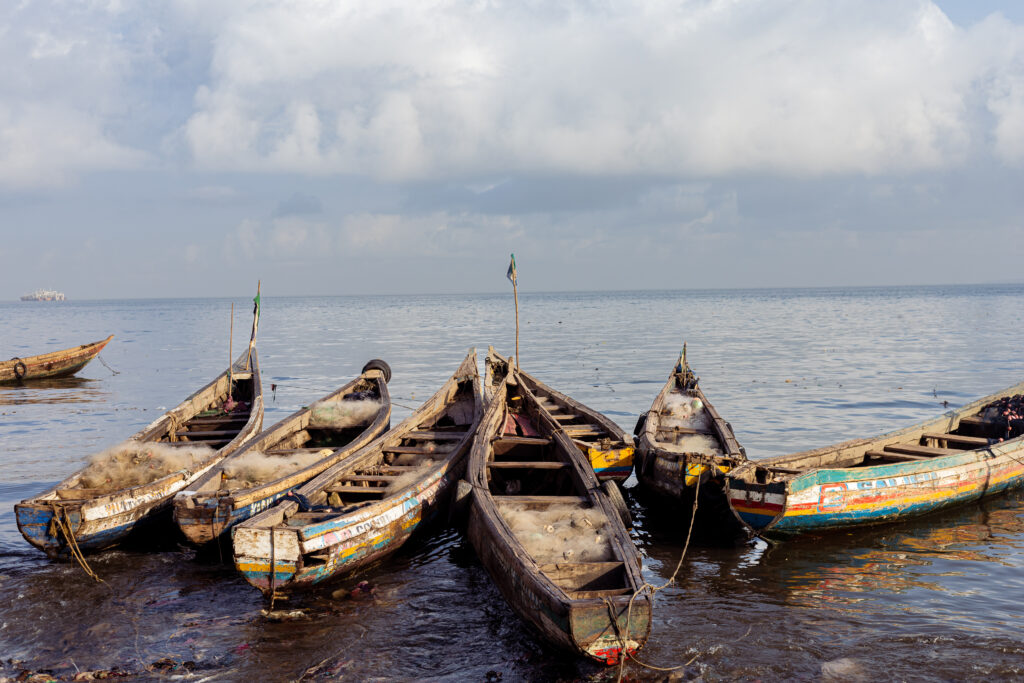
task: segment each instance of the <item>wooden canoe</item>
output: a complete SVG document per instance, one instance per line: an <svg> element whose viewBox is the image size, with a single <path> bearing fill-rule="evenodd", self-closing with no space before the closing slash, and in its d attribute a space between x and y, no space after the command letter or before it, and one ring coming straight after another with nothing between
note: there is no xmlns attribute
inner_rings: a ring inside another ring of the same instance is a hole
<svg viewBox="0 0 1024 683"><path fill-rule="evenodd" d="M1002 400L1015 399L1017 407L1024 403L1024 382L934 419L875 438L853 440L828 447L760 461L751 461L727 474L728 500L736 516L752 533L774 538L786 538L797 534L896 521L994 495L1024 484L1024 421L1020 408L1011 408L1009 420L997 404Z"/></svg>
<svg viewBox="0 0 1024 683"><path fill-rule="evenodd" d="M100 353L114 336L110 335L104 340L54 352L21 358L16 357L6 361L0 361L0 384L15 383L38 379L70 376L77 372Z"/></svg>
<svg viewBox="0 0 1024 683"><path fill-rule="evenodd" d="M634 449L633 437L627 434L612 420L595 410L551 388L520 369L516 374L537 398L541 408L557 423L561 425L576 445L587 457L599 480L625 481L633 471ZM504 366L505 370L498 372L496 376L505 376L509 359L501 356L490 347L488 357L488 369L493 362L495 367Z"/></svg>
<svg viewBox="0 0 1024 683"><path fill-rule="evenodd" d="M466 455L482 413L482 398L475 351L471 351L441 389L396 427L328 469L271 508L236 526L232 531L234 563L246 580L272 598L292 590L306 588L333 577L352 574L401 547L415 530L445 509L455 485L464 474Z"/></svg>
<svg viewBox="0 0 1024 683"><path fill-rule="evenodd" d="M234 364L230 381L228 370L114 449L120 453L130 449L140 454L128 464L138 469L148 467L153 452L193 454L195 448L206 446L199 456L191 457L191 464L144 483L121 487L115 482L95 488L85 488L92 465L84 468L47 491L15 506L18 527L26 539L52 557L67 556L70 541L83 551L95 551L114 546L134 530L166 513L168 522L173 495L187 487L260 430L264 406L256 351L247 349ZM137 471L129 472L133 479L146 479Z"/></svg>
<svg viewBox="0 0 1024 683"><path fill-rule="evenodd" d="M585 456L564 429L539 403L527 380L513 372L501 379L498 363L492 396L474 441L465 477L470 487L468 536L480 560L513 610L549 641L569 651L609 664L619 661L623 650L634 652L643 646L650 632L652 600L641 575L641 560L623 521L622 500L614 481L599 483Z"/></svg>
<svg viewBox="0 0 1024 683"><path fill-rule="evenodd" d="M174 519L190 543L201 545L223 536L228 529L266 509L291 490L300 486L367 444L388 429L391 411L387 382L391 371L383 361L375 360L366 364L361 375L341 388L275 424L210 470L187 489L174 497ZM247 474L242 482L231 476Z"/></svg>
<svg viewBox="0 0 1024 683"><path fill-rule="evenodd" d="M746 460L745 452L736 439L730 424L723 419L699 386L699 380L688 365L685 346L666 383L654 401L650 410L639 418L636 431L639 438L637 476L643 489L684 508L692 508L698 478L700 482L701 499L697 515L710 522L720 514L730 517L724 497L724 474Z"/></svg>

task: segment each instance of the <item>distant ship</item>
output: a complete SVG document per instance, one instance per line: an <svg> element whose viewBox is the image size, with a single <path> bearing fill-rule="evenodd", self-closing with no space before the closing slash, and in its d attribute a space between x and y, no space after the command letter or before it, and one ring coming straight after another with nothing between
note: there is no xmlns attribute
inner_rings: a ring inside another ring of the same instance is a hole
<svg viewBox="0 0 1024 683"><path fill-rule="evenodd" d="M32 293L24 295L19 298L23 301L65 301L65 293L52 290L47 290L39 289Z"/></svg>

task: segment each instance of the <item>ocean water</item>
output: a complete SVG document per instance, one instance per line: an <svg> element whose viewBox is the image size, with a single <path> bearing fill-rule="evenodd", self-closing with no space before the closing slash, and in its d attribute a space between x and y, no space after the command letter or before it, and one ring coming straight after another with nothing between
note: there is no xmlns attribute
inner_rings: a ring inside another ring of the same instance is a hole
<svg viewBox="0 0 1024 683"><path fill-rule="evenodd" d="M234 342L229 346L231 299L0 303L0 357L32 355L116 335L109 347L74 380L0 390L0 677L47 669L58 675L117 667L142 680L296 680L315 667L306 679L613 680L618 672L552 650L512 613L462 537L455 530L434 529L365 574L292 599L284 608L302 610L303 618L276 623L261 616L262 596L216 558L200 557L168 537L154 550L113 550L89 558L104 584L94 583L76 565L52 562L20 538L12 506L75 471L90 454L129 436L217 374L248 340L251 300L235 299ZM612 417L629 431L657 394L684 343L707 396L732 425L751 458L769 457L903 427L1024 380L1024 285L949 287L523 294L520 301L520 364L537 378ZM691 545L674 584L657 593L651 636L639 659L687 678L714 680L936 680L1024 678L1024 494L1015 493L912 522L788 542ZM281 298L265 292L258 345L267 405L266 426L346 382L371 358L384 358L393 368L394 425L436 390L474 345L481 359L490 343L506 354L514 350L512 295ZM664 584L678 564L685 527L629 491L647 581ZM363 579L376 589L365 599L332 598ZM625 674L656 681L669 673L629 662Z"/></svg>

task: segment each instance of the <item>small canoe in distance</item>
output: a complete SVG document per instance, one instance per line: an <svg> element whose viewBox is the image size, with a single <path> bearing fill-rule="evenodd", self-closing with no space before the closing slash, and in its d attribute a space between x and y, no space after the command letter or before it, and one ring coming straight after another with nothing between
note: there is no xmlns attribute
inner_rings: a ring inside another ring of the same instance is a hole
<svg viewBox="0 0 1024 683"><path fill-rule="evenodd" d="M64 377L73 375L99 354L114 336L110 335L104 340L67 349L23 358L16 357L6 361L0 361L0 384L17 383L29 380Z"/></svg>
<svg viewBox="0 0 1024 683"><path fill-rule="evenodd" d="M307 588L332 577L352 574L401 547L414 531L445 508L455 486L464 474L466 454L482 414L482 398L475 351L471 352L437 393L393 429L316 477L271 508L236 526L232 532L234 563L246 580L272 599L293 590Z"/></svg>
<svg viewBox="0 0 1024 683"><path fill-rule="evenodd" d="M95 551L114 546L135 529L158 520L169 522L173 496L204 474L260 430L264 406L256 351L247 349L234 364L230 380L228 370L123 443L95 456L91 464L40 495L17 504L15 510L19 529L30 543L56 558L77 551Z"/></svg>
<svg viewBox="0 0 1024 683"><path fill-rule="evenodd" d="M685 343L683 350L666 383L654 401L650 411L641 416L636 429L639 438L637 478L643 489L683 508L692 508L698 478L701 486L698 516L713 524L719 515L730 516L724 497L724 474L747 459L744 450L737 441L730 424L722 418L698 385L699 381L687 363Z"/></svg>
<svg viewBox="0 0 1024 683"><path fill-rule="evenodd" d="M222 461L174 499L174 519L190 543L201 545L220 537L231 527L266 509L289 491L303 484L362 447L387 430L391 412L391 404L386 382L390 379L390 369L382 360L368 362L359 377L327 396L287 417L249 441L244 447Z"/></svg>
<svg viewBox="0 0 1024 683"><path fill-rule="evenodd" d="M553 389L522 370L518 370L516 376L524 382L537 399L542 409L557 423L561 425L566 433L586 456L599 480L625 481L632 474L634 458L634 446L633 437L629 435L613 421L601 413ZM493 364L496 376L504 376L510 359L500 356L490 347L487 361L489 369Z"/></svg>
<svg viewBox="0 0 1024 683"><path fill-rule="evenodd" d="M473 443L466 474L470 497L467 534L479 558L512 609L547 640L573 653L610 664L642 647L650 633L652 600L641 576L641 559L624 524L624 503L614 481L599 483L585 455L538 401L521 375L512 386L507 378L491 384L495 389ZM536 436L522 436L522 429L530 430Z"/></svg>
<svg viewBox="0 0 1024 683"><path fill-rule="evenodd" d="M727 473L728 500L735 514L751 533L778 539L813 532L898 521L1007 491L1024 484L1024 382L935 419L875 438L854 440L819 449L748 463Z"/></svg>

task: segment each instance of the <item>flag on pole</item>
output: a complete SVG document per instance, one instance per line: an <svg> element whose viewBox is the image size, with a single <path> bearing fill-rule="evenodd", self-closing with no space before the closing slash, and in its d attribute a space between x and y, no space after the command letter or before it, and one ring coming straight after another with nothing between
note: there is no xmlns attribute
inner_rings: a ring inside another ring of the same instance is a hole
<svg viewBox="0 0 1024 683"><path fill-rule="evenodd" d="M517 274L514 253L511 256L511 261L507 273L507 278L515 285L517 281Z"/></svg>
<svg viewBox="0 0 1024 683"><path fill-rule="evenodd" d="M253 317L254 315L250 344L251 345L255 340L257 332L260 313L260 294L259 291L254 299L254 304Z"/></svg>

